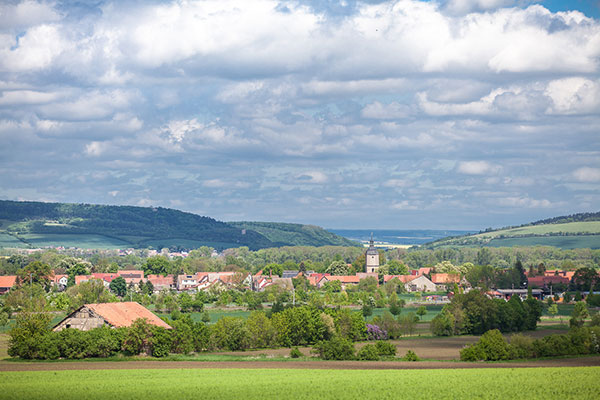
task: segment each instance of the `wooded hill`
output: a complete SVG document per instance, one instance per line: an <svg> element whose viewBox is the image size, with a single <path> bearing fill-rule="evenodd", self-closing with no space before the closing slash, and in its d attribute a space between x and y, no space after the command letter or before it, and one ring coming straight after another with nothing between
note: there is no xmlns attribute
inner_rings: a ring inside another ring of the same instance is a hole
<svg viewBox="0 0 600 400"><path fill-rule="evenodd" d="M357 243L338 235L332 233L317 226L287 223L257 222L249 222L244 221L240 222L229 222L228 224L241 229L248 229L258 232L279 246L288 245L311 246L321 246L325 243L336 246L356 246Z"/></svg>
<svg viewBox="0 0 600 400"><path fill-rule="evenodd" d="M512 226L499 229L489 229L475 234L441 239L427 244L422 247L426 248L454 247L469 246L480 246L503 247L547 245L566 249L583 248L600 249L600 212L594 213L582 213L546 219L519 226Z"/></svg>
<svg viewBox="0 0 600 400"><path fill-rule="evenodd" d="M208 217L161 207L147 207L8 201L0 200L0 247L28 247L61 246L87 248L154 248L191 249L209 245L218 249L233 247L246 246L253 250L264 248L288 245L355 245L354 243L317 227L296 224L254 223L269 234L262 233L242 223L229 224ZM280 233L277 226L281 226Z"/></svg>

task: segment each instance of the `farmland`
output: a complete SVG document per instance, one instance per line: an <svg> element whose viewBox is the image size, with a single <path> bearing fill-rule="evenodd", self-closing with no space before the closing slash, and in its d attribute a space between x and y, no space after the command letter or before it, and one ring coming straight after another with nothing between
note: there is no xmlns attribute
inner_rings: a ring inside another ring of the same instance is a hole
<svg viewBox="0 0 600 400"><path fill-rule="evenodd" d="M385 370L328 370L306 369L166 369L46 371L26 372L0 372L0 399L48 399L113 398L146 399L150 398L173 399L198 397L216 399L242 398L247 399L317 398L321 399L408 398L430 399L449 398L515 398L518 387L518 397L534 399L596 398L600 385L598 379L600 367L579 367L566 369L556 368L506 369ZM81 385L75 382L86 382Z"/></svg>

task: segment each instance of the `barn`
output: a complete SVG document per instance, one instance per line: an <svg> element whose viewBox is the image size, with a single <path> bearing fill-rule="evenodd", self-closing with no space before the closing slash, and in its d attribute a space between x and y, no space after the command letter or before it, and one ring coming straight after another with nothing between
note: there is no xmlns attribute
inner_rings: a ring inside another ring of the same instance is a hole
<svg viewBox="0 0 600 400"><path fill-rule="evenodd" d="M172 328L157 316L143 306L136 302L119 302L115 303L108 303L86 304L82 306L67 316L54 327L52 331L60 331L67 328L72 328L87 331L104 325L116 328L121 327L128 327L132 325L134 321L141 318L146 320L150 324L162 327L168 329Z"/></svg>

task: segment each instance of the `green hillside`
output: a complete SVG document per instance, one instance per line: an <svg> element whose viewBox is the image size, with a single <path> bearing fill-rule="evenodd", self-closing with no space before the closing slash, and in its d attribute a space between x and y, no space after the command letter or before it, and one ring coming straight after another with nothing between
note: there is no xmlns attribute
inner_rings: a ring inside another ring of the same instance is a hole
<svg viewBox="0 0 600 400"><path fill-rule="evenodd" d="M291 236L287 227L279 235L276 228L277 224L264 224L272 227L269 235L278 239L275 241L251 228L243 228L210 218L176 210L159 207L146 207L7 201L0 200L0 247L33 247L58 246L88 248L161 248L165 247L183 249L197 248L204 245L221 249L231 247L246 246L253 250L264 248L300 244L320 246L325 245L353 244L349 241L316 227L306 229L298 228L297 235Z"/></svg>
<svg viewBox="0 0 600 400"><path fill-rule="evenodd" d="M249 222L243 221L241 222L230 222L229 224L238 228L253 230L260 233L271 241L279 245L319 246L325 243L336 246L354 246L359 245L352 241L327 231L320 227L312 225L307 225L287 223L259 222Z"/></svg>
<svg viewBox="0 0 600 400"><path fill-rule="evenodd" d="M423 247L428 248L472 246L508 247L517 246L530 246L541 245L558 247L564 249L585 248L600 249L600 213L583 213L539 221L517 227L509 227L496 230L488 230L476 234L442 239L428 244Z"/></svg>

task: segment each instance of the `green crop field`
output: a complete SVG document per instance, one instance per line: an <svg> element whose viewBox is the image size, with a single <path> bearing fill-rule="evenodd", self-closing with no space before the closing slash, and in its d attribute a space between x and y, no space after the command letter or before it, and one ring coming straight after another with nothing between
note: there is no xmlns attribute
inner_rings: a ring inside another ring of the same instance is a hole
<svg viewBox="0 0 600 400"><path fill-rule="evenodd" d="M544 236L532 237L510 238L499 238L493 239L486 245L493 247L531 246L552 246L564 249L589 248L594 249L600 248L600 235L578 235L576 236Z"/></svg>
<svg viewBox="0 0 600 400"><path fill-rule="evenodd" d="M511 236L518 235L542 235L555 232L574 233L579 233L600 234L600 221L590 221L586 222L575 222L559 224L551 224L535 225L501 230L473 235L476 237L497 237L501 235Z"/></svg>
<svg viewBox="0 0 600 400"><path fill-rule="evenodd" d="M59 246L85 248L106 249L126 248L131 247L130 243L118 239L100 235L86 234L24 234L18 235L35 247L54 246Z"/></svg>
<svg viewBox="0 0 600 400"><path fill-rule="evenodd" d="M193 398L216 399L288 399L292 398L337 399L395 399L399 398L424 399L460 398L499 399L523 398L530 399L596 399L600 388L600 367L571 368L477 369L435 370L320 370L298 369L178 369L100 370L20 372L0 372L0 399L80 399L84 398L105 399L172 399Z"/></svg>
<svg viewBox="0 0 600 400"><path fill-rule="evenodd" d="M20 241L13 236L5 233L0 233L0 247L11 248L23 248L28 246L24 243Z"/></svg>

